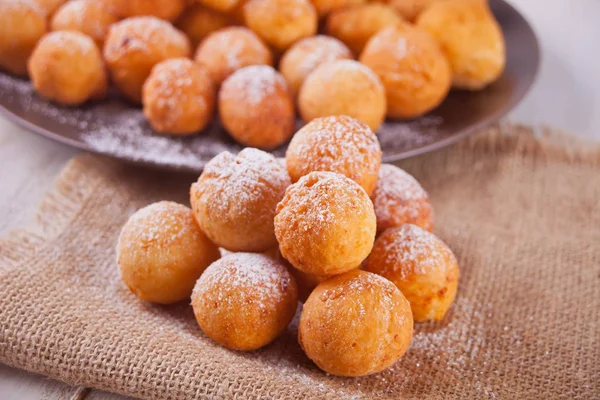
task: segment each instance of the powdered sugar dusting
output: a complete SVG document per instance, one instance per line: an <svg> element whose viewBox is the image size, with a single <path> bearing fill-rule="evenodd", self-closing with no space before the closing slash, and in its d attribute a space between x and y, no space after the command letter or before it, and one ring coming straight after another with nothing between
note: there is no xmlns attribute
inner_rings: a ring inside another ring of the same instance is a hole
<svg viewBox="0 0 600 400"><path fill-rule="evenodd" d="M383 92L384 88L380 79L375 72L365 65L355 60L337 60L320 65L306 80L319 79L327 82L333 80L338 76L343 75L347 77L365 77L372 86L377 87L379 91Z"/></svg>
<svg viewBox="0 0 600 400"><path fill-rule="evenodd" d="M259 105L277 93L277 90L283 88L287 91L287 84L283 77L272 67L264 65L257 65L243 68L237 71L228 78L223 84L221 91L221 96L226 96L229 94L235 94L246 102L246 106L255 106Z"/></svg>

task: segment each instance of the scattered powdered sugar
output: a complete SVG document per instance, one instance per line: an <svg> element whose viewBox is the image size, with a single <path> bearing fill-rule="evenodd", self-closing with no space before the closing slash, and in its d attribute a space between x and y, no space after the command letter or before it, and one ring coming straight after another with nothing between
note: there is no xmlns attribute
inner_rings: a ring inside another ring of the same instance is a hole
<svg viewBox="0 0 600 400"><path fill-rule="evenodd" d="M283 88L287 89L287 84L283 77L272 67L264 65L256 65L243 68L238 70L229 77L223 84L220 95L224 98L236 98L241 99L246 103L239 106L257 106L270 97L277 93L277 90Z"/></svg>
<svg viewBox="0 0 600 400"><path fill-rule="evenodd" d="M372 87L377 87L381 92L385 91L383 85L376 73L367 66L357 61L348 59L349 60L343 59L321 64L307 79L307 83L313 80L321 80L325 82L329 82L336 79L339 76L343 76L346 80L350 79L354 82L360 82L359 77L365 77Z"/></svg>
<svg viewBox="0 0 600 400"><path fill-rule="evenodd" d="M319 35L308 38L302 40L293 46L288 53L296 64L295 67L305 76L322 64L342 58L351 58L351 54L347 47L341 42L335 38L323 35Z"/></svg>
<svg viewBox="0 0 600 400"><path fill-rule="evenodd" d="M93 52L99 54L95 42L88 36L82 33L74 31L55 31L47 34L40 40L39 45L46 46L47 49L53 49L60 50L60 54L83 55Z"/></svg>
<svg viewBox="0 0 600 400"><path fill-rule="evenodd" d="M17 11L25 10L29 11L32 10L36 12L42 16L45 15L45 10L41 7L40 3L34 0L12 0L8 1L4 0L0 2L0 13L13 13Z"/></svg>

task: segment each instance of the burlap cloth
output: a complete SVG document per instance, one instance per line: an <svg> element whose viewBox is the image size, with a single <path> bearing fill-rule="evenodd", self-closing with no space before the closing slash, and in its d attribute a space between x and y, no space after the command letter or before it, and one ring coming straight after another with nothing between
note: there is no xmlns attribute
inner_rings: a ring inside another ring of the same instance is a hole
<svg viewBox="0 0 600 400"><path fill-rule="evenodd" d="M187 203L187 191L193 176L174 176L140 169L88 155L75 158L59 177L55 190L41 206L38 231L19 232L0 243L0 362L68 382L151 399L231 398L337 399L344 398L397 399L554 399L600 399L600 148L587 148L555 134L544 138L523 127L500 126L447 149L405 161L399 165L415 175L430 193L436 210L436 231L456 253L462 270L457 300L443 323L418 325L408 354L389 370L373 376L353 379L328 376L316 368L303 354L296 341L296 321L275 343L253 353L231 352L213 343L198 329L188 304L166 307L143 303L129 293L120 281L115 261L115 244L120 227L135 209L164 198Z"/></svg>

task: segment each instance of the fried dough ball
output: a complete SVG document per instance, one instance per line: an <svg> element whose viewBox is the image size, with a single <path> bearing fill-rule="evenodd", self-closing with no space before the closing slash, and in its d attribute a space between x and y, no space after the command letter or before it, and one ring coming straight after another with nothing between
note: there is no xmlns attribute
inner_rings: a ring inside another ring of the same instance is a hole
<svg viewBox="0 0 600 400"><path fill-rule="evenodd" d="M220 29L224 28L233 24L233 20L230 16L203 6L199 4L194 4L187 8L177 22L176 27L185 33L190 40L193 49L196 49L201 42L212 33Z"/></svg>
<svg viewBox="0 0 600 400"><path fill-rule="evenodd" d="M209 8L219 11L224 12L228 12L234 10L242 0L196 0L201 4Z"/></svg>
<svg viewBox="0 0 600 400"><path fill-rule="evenodd" d="M424 114L436 107L443 101L449 92L451 81L451 70L448 62L436 41L423 29L404 23L383 29L369 40L360 57L360 61L369 67L381 78L387 94L387 116L391 118L404 119L411 119Z"/></svg>
<svg viewBox="0 0 600 400"><path fill-rule="evenodd" d="M39 39L46 33L47 25L44 11L33 1L23 0L18 1L0 1L0 68L16 75L27 75L27 61Z"/></svg>
<svg viewBox="0 0 600 400"><path fill-rule="evenodd" d="M200 45L197 50L195 57L195 61L207 69L215 83L219 85L228 77L236 71L242 68L253 65L273 65L273 60L271 52L267 46L261 41L259 37L250 30L244 27L227 27L219 30L209 35Z"/></svg>
<svg viewBox="0 0 600 400"><path fill-rule="evenodd" d="M153 16L163 20L173 21L181 14L184 9L186 4L185 0L108 0L112 9L119 17L127 18L141 16Z"/></svg>
<svg viewBox="0 0 600 400"><path fill-rule="evenodd" d="M197 322L206 335L221 345L230 349L250 351L263 347L278 337L292 320L297 308L297 289L294 279L283 265L272 258L262 254L240 253L233 253L212 264L199 279L194 289L192 297L192 305Z"/></svg>
<svg viewBox="0 0 600 400"><path fill-rule="evenodd" d="M101 99L106 96L108 81L104 65L99 49L91 38L79 32L71 31L58 31L47 34L39 41L28 62L28 69L34 89L43 96L59 103L72 106L81 104L89 100Z"/></svg>
<svg viewBox="0 0 600 400"><path fill-rule="evenodd" d="M433 230L433 210L427 193L415 178L401 169L393 165L387 164L382 164L379 173L377 184L375 190L371 196L377 218L377 232L380 233L391 227L397 226L408 223L417 225L429 231Z"/></svg>
<svg viewBox="0 0 600 400"><path fill-rule="evenodd" d="M333 11L355 5L363 4L367 2L367 0L312 0L312 2L317 11L319 16L324 16L329 13Z"/></svg>
<svg viewBox="0 0 600 400"><path fill-rule="evenodd" d="M95 0L72 0L63 5L54 15L51 22L51 28L53 31L66 30L72 30L81 32L91 37L101 50L110 26L118 20L117 16L109 11L102 3Z"/></svg>
<svg viewBox="0 0 600 400"><path fill-rule="evenodd" d="M413 320L409 303L400 291L389 281L377 275L358 270L336 276L321 283L312 293L304 305L299 325L298 339L300 345L308 357L320 368L330 374L341 376L363 376L379 372L391 366L405 354L411 342L413 329Z"/></svg>
<svg viewBox="0 0 600 400"><path fill-rule="evenodd" d="M282 201L278 204L275 219L275 232L281 253L294 267L309 274L320 275L334 275L356 268L366 259L373 245L376 229L376 220L372 203L367 194L358 184L343 175L331 172L319 171L310 173L288 188Z"/></svg>
<svg viewBox="0 0 600 400"><path fill-rule="evenodd" d="M191 186L190 199L196 218L206 235L221 247L231 251L261 252L277 246L274 230L274 218L277 205L283 197L286 189L291 183L285 169L275 157L258 149L246 148L236 156L224 151L209 162L196 183Z"/></svg>
<svg viewBox="0 0 600 400"><path fill-rule="evenodd" d="M504 39L501 28L488 7L487 2L480 0L454 0L456 1L437 2L423 12L416 21L418 25L433 35L439 42L452 67L452 84L454 88L470 90L480 90L498 79L505 69L506 55Z"/></svg>
<svg viewBox="0 0 600 400"><path fill-rule="evenodd" d="M365 270L378 274L392 281L402 292L410 302L415 321L441 320L451 306L456 294L459 276L459 269L456 258L446 244L433 234L415 225L407 224L398 227L388 228L376 241L373 250L367 261Z"/></svg>
<svg viewBox="0 0 600 400"><path fill-rule="evenodd" d="M330 171L344 175L358 183L370 195L375 188L381 162L381 149L377 137L368 126L348 116L336 116L316 119L306 125L295 134L286 152L286 164L288 172L293 182L297 181L303 176L314 171Z"/></svg>
<svg viewBox="0 0 600 400"><path fill-rule="evenodd" d="M37 3L46 16L50 18L61 6L67 2L67 0L34 0L35 3Z"/></svg>
<svg viewBox="0 0 600 400"><path fill-rule="evenodd" d="M318 26L318 17L314 7L309 0L248 0L244 6L244 17L246 25L260 36L266 42L279 51L283 51L299 40L316 34Z"/></svg>
<svg viewBox="0 0 600 400"><path fill-rule="evenodd" d="M184 34L176 29L169 23L154 17L131 17L112 25L105 41L104 52L104 57L108 66L113 82L126 98L135 103L141 103L142 87L144 82L150 74L153 66L162 61L171 58L188 57L190 53L190 43Z"/></svg>
<svg viewBox="0 0 600 400"><path fill-rule="evenodd" d="M273 149L287 141L293 134L295 122L295 112L294 103L284 78L270 66L250 66L237 71L224 82L218 96L220 118L223 125L230 135L237 141L245 145L265 149Z"/></svg>
<svg viewBox="0 0 600 400"><path fill-rule="evenodd" d="M298 95L300 88L307 77L319 66L327 62L343 59L352 59L352 54L348 48L340 41L334 38L323 35L316 36L304 39L296 43L286 51L281 60L279 66L279 70L286 80L294 96Z"/></svg>
<svg viewBox="0 0 600 400"><path fill-rule="evenodd" d="M301 87L298 99L298 108L304 121L309 122L316 118L329 116L346 115L357 119L367 124L373 131L377 131L385 118L386 110L386 95L384 86L376 74L366 66L354 60L338 60L321 65L308 76Z"/></svg>
<svg viewBox="0 0 600 400"><path fill-rule="evenodd" d="M207 71L187 58L176 58L163 61L154 67L143 88L143 98L144 114L154 129L159 132L181 135L192 134L201 130L211 121L215 109L216 93L214 85Z"/></svg>
<svg viewBox="0 0 600 400"><path fill-rule="evenodd" d="M220 257L219 249L202 232L189 208L173 202L162 201L143 208L132 215L122 229L117 246L117 261L123 281L134 294L145 301L163 304L170 304L189 298L196 281L208 266Z"/></svg>
<svg viewBox="0 0 600 400"><path fill-rule="evenodd" d="M327 17L326 30L327 34L337 38L346 44L357 57L361 53L368 40L379 31L384 28L402 22L402 19L393 8L384 4L376 3L370 3L342 9L334 11Z"/></svg>

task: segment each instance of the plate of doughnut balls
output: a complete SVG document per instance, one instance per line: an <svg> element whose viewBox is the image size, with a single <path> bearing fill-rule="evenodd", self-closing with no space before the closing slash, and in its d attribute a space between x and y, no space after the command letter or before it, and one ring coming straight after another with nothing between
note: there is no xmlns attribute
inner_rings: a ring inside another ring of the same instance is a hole
<svg viewBox="0 0 600 400"><path fill-rule="evenodd" d="M235 154L225 151L210 160L197 180L190 187L190 207L169 201L153 203L133 213L123 227L116 246L117 263L124 286L143 301L166 304L184 301L190 303L201 333L224 348L240 351L253 351L268 345L284 332L298 312L298 343L308 358L325 373L341 376L362 376L377 373L396 363L409 349L415 323L443 320L458 292L459 266L451 248L433 233L434 215L428 193L414 177L395 165L382 163L381 143L369 125L349 116L316 117L300 129L292 139L283 160L260 149L248 147Z"/></svg>
<svg viewBox="0 0 600 400"><path fill-rule="evenodd" d="M317 118L346 115L365 123L377 136L383 150L382 161L390 162L443 147L502 117L523 98L536 77L540 56L535 34L522 16L504 0L58 0L0 0L0 109L12 120L36 132L75 147L140 164L199 173L212 158L223 151L237 153L247 146L260 149L281 157L297 131Z"/></svg>

